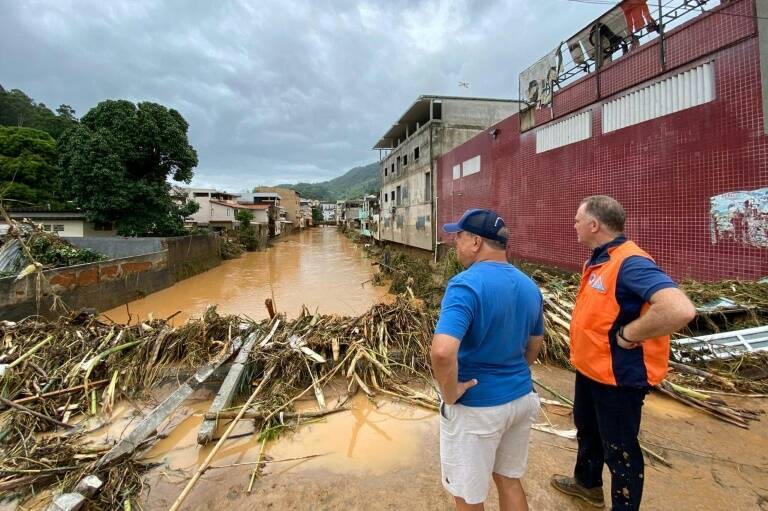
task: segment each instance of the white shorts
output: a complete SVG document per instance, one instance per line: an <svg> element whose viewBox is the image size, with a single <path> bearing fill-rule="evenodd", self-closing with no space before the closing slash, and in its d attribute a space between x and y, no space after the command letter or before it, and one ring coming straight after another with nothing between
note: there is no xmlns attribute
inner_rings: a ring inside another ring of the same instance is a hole
<svg viewBox="0 0 768 511"><path fill-rule="evenodd" d="M506 404L490 407L470 407L459 404L449 405L442 403L440 407L440 448L443 486L454 496L463 498L468 504L479 504L486 500L493 472L511 478L521 478L526 470L531 426L538 418L540 407L539 397L534 391Z"/></svg>

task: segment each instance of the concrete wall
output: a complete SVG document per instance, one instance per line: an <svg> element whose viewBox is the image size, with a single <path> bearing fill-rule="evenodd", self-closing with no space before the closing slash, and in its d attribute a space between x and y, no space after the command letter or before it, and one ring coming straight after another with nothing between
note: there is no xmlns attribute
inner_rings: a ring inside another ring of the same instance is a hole
<svg viewBox="0 0 768 511"><path fill-rule="evenodd" d="M442 101L442 120L444 124L458 126L464 125L481 128L481 129L496 123L518 112L520 103L514 102L467 100L447 99Z"/></svg>
<svg viewBox="0 0 768 511"><path fill-rule="evenodd" d="M163 246L162 242L164 238L152 237L143 238L127 237L92 237L80 237L66 238L67 241L78 247L91 249L105 255L111 259L127 257L157 252L163 250Z"/></svg>
<svg viewBox="0 0 768 511"><path fill-rule="evenodd" d="M651 42L610 63L601 71L599 92L595 72L556 93L553 111L536 109L536 127L521 133L521 116L515 115L494 126L500 131L496 140L483 133L440 158L438 222L454 221L468 207L488 207L500 212L510 230L508 253L511 257L577 270L589 255L589 250L578 243L573 228L573 216L583 197L605 193L621 201L627 212L626 234L654 257L660 265L677 279L690 278L708 281L727 279L758 279L768 274L768 219L763 212L768 208L768 138L764 131L760 51L752 0L735 0L720 7L725 13L705 13L668 32L665 42L666 70L661 67L658 42ZM602 116L605 103L648 84L684 72L705 62L713 62L716 95L713 101L604 133ZM577 108L576 112L591 111L591 134L587 139L538 153L536 145L537 133ZM482 163L480 172L453 180L451 167L479 155ZM450 242L451 238L438 231L442 242Z"/></svg>
<svg viewBox="0 0 768 511"><path fill-rule="evenodd" d="M53 292L59 295L70 310L76 311L83 308L92 308L103 311L142 297L170 286L183 279L220 264L221 259L217 237L210 234L162 239L162 251L113 259L106 261L49 270L44 272L51 288L38 289L36 275L30 275L18 281L13 277L0 279L0 319L18 320L31 315L56 316L51 311Z"/></svg>

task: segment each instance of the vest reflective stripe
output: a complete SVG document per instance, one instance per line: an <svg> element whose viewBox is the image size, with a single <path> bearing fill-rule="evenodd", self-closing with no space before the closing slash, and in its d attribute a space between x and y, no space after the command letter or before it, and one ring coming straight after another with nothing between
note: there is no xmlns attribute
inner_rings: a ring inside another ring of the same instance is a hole
<svg viewBox="0 0 768 511"><path fill-rule="evenodd" d="M570 327L571 351L571 362L578 371L593 380L610 385L655 385L661 382L667 374L670 345L669 335L649 339L637 350L642 350L642 358L637 357L637 364L644 364L647 381L618 381L615 374L611 346L617 349L615 335L621 325L616 324L620 311L620 306L616 298L616 288L619 271L624 260L632 256L640 256L653 260L650 256L630 240L618 246L607 249L610 259L604 263L584 268ZM640 315L645 314L648 306L647 302L641 309Z"/></svg>

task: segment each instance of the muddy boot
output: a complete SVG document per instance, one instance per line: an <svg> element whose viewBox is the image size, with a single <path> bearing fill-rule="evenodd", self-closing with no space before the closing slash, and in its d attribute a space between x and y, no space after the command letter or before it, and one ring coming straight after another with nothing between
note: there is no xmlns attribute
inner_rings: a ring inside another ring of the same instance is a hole
<svg viewBox="0 0 768 511"><path fill-rule="evenodd" d="M563 493L583 499L593 506L601 508L605 506L603 491L602 487L592 488L586 488L577 482L575 478L563 475L553 475L550 480L552 486L556 489Z"/></svg>

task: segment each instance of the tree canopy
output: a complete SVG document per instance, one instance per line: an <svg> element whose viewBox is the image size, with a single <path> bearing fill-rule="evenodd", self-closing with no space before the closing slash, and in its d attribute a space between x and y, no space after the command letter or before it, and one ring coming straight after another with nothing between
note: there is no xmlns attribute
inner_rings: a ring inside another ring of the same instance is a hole
<svg viewBox="0 0 768 511"><path fill-rule="evenodd" d="M0 125L5 126L34 128L49 133L53 138L58 139L64 131L77 122L74 109L70 106L63 104L56 109L56 114L43 103L37 103L22 91L17 89L7 91L0 86Z"/></svg>
<svg viewBox="0 0 768 511"><path fill-rule="evenodd" d="M4 200L9 200L9 206L28 205L56 208L62 207L65 201L61 195L60 174L57 162L56 142L48 133L30 128L0 127L0 196Z"/></svg>
<svg viewBox="0 0 768 511"><path fill-rule="evenodd" d="M119 235L136 236L169 236L183 233L183 220L199 208L196 202L185 203L172 197L170 179L179 182L190 183L198 155L187 139L188 124L178 111L150 102L134 103L123 100L110 100L101 102L82 117L81 122L67 130L59 141L60 162L64 187L89 220L95 222L114 223Z"/></svg>

